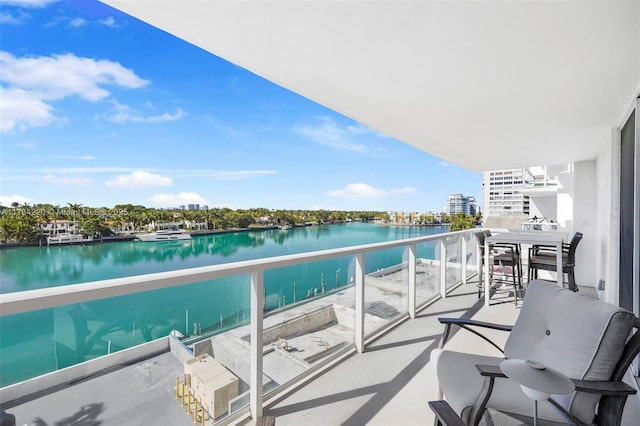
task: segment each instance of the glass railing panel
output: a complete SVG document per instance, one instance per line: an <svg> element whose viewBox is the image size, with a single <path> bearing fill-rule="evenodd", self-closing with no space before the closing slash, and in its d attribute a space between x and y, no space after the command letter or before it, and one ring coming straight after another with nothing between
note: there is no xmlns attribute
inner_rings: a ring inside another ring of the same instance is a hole
<svg viewBox="0 0 640 426"><path fill-rule="evenodd" d="M251 278L248 274L232 276L206 282L200 292L201 301L190 301L189 315L191 326L188 337L181 340L193 349L195 357L185 362L185 377L191 384L191 389L195 397L206 411L205 420L218 422L250 405L251 362ZM274 384L266 379L263 384L263 390L269 389ZM200 286L192 284L186 287Z"/></svg>
<svg viewBox="0 0 640 426"><path fill-rule="evenodd" d="M56 349L56 344L54 340L54 309L46 309L27 313L5 316L0 321L0 361L0 387L2 387L57 370Z"/></svg>
<svg viewBox="0 0 640 426"><path fill-rule="evenodd" d="M461 266L462 268L461 236L458 234L450 236L445 238L446 250L446 288L447 290L456 284L461 281L462 275Z"/></svg>
<svg viewBox="0 0 640 426"><path fill-rule="evenodd" d="M435 240L424 243L417 244L416 249L416 305L420 306L429 301L439 294L440 276L440 260L439 240Z"/></svg>
<svg viewBox="0 0 640 426"><path fill-rule="evenodd" d="M248 274L230 277L157 290L5 316L0 320L0 386L5 386L88 361L162 338L172 333L188 345L215 335L216 339L229 330L248 325L250 318L250 283ZM222 352L216 352L216 358L221 357L221 362L238 380L238 392L243 393L246 388L245 380L248 376L248 364L245 371L237 371L235 366L228 361L238 358L235 353L222 356Z"/></svg>
<svg viewBox="0 0 640 426"><path fill-rule="evenodd" d="M467 277L469 277L478 271L478 267L477 263L478 259L478 251L476 239L473 233L468 233L464 235L466 243L466 254L467 260L466 271Z"/></svg>
<svg viewBox="0 0 640 426"><path fill-rule="evenodd" d="M365 254L365 335L369 335L398 317L408 312L408 281L407 254L405 246L396 248L376 251Z"/></svg>
<svg viewBox="0 0 640 426"><path fill-rule="evenodd" d="M353 255L269 270L264 273L265 303L263 376L269 380L270 385L265 387L265 393L296 378L325 361L341 349L354 343L355 327L354 298L355 290L352 269Z"/></svg>

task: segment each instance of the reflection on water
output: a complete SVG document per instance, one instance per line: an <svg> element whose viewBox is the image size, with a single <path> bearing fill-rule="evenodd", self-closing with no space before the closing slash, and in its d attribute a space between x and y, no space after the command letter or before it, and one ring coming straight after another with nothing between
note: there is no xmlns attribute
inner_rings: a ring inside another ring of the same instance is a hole
<svg viewBox="0 0 640 426"><path fill-rule="evenodd" d="M185 241L149 242L132 241L85 245L14 248L0 251L0 271L2 279L1 293L69 284L147 273L222 263L245 247L251 249L264 245L268 239L281 246L288 237L284 232L265 232L249 232L195 237ZM135 273L125 267L136 266Z"/></svg>
<svg viewBox="0 0 640 426"><path fill-rule="evenodd" d="M0 387L12 383L165 336L174 329L186 335L218 331L249 321L250 281L246 274L171 288L5 317L0 322ZM286 231L274 230L199 236L186 241L162 242L142 242L134 241L72 246L14 248L0 251L0 289L3 293L231 262L399 239L444 232L442 228L383 227L370 224L346 224L291 229ZM272 309L348 284L353 278L352 256L265 271L265 309ZM369 253L366 257L366 273L402 262L403 248ZM432 258L434 249L426 246L419 248L418 257Z"/></svg>

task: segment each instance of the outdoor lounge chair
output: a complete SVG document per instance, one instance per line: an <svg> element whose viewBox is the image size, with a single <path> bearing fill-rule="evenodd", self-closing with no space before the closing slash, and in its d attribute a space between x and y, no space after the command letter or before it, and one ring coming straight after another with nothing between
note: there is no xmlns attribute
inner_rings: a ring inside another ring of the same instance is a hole
<svg viewBox="0 0 640 426"><path fill-rule="evenodd" d="M502 357L493 357L436 349L432 355L436 366L438 382L449 404L467 425L477 425L489 407L494 413L520 418L533 416L533 402L521 390L519 384L508 378L501 372L499 365L505 358L535 360L566 375L574 382L576 391L567 395L555 395L538 405L538 417L542 420L564 424L596 424L602 426L619 425L627 396L637 392L622 380L630 364L640 351L640 332L630 337L634 329L640 328L640 320L631 313L619 307L563 289L554 284L540 280L534 280L529 284L519 317L513 326L499 325L458 318L439 318L445 328L440 347L444 346L451 332L451 325L457 325L478 335L503 352L496 344L474 329L480 327L510 332Z"/></svg>

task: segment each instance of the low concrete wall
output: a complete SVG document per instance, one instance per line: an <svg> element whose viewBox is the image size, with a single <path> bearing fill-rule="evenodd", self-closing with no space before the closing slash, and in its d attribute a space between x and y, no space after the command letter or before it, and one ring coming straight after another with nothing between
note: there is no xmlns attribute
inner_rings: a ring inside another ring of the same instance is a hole
<svg viewBox="0 0 640 426"><path fill-rule="evenodd" d="M263 338L266 345L274 342L281 338L285 339L289 337L308 333L326 326L337 322L336 315L333 306L327 306L322 308L305 314L296 318L289 320L282 324L264 330Z"/></svg>
<svg viewBox="0 0 640 426"><path fill-rule="evenodd" d="M387 275L402 270L402 269L407 267L406 263L402 263L402 264L395 265L390 267L378 270L369 274L366 275L368 276L375 277L379 277Z"/></svg>
<svg viewBox="0 0 640 426"><path fill-rule="evenodd" d="M170 351L180 362L184 364L188 360L193 358L194 354L192 350L181 342L176 336L170 335L168 338ZM209 354L213 356L212 350ZM210 342L208 342L208 343L210 347ZM200 355L198 353L194 355Z"/></svg>
<svg viewBox="0 0 640 426"><path fill-rule="evenodd" d="M156 340L78 364L33 378L28 380L4 387L0 392L0 404L5 404L12 401L67 384L98 374L142 358L168 351L170 347L169 338L165 337Z"/></svg>

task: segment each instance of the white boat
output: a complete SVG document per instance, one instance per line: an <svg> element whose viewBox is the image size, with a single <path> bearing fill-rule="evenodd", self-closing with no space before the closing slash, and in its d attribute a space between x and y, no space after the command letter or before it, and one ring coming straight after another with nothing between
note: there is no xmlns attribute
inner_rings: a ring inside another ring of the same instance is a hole
<svg viewBox="0 0 640 426"><path fill-rule="evenodd" d="M47 245L58 244L72 244L90 242L94 241L92 237L84 238L83 235L79 234L60 233L52 236L47 236Z"/></svg>
<svg viewBox="0 0 640 426"><path fill-rule="evenodd" d="M151 233L137 235L137 239L141 241L156 242L163 241L187 240L192 238L190 234L182 230L178 229L169 229L167 230L161 230Z"/></svg>

